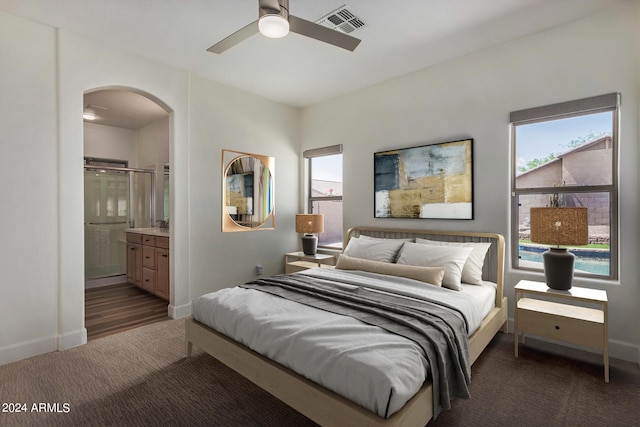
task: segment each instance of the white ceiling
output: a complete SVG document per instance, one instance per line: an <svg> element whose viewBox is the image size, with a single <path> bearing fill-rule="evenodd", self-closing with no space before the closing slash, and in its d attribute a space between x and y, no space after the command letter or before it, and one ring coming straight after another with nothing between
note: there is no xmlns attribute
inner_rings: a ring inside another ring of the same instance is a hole
<svg viewBox="0 0 640 427"><path fill-rule="evenodd" d="M189 70L216 81L292 106L307 106L417 70L516 38L592 14L626 0L309 0L290 0L290 13L314 22L344 4L367 25L350 34L363 40L355 51L351 52L292 33L282 39L268 39L258 34L220 55L207 52L208 47L258 18L258 0L0 0L0 8L45 24L70 30L101 41L107 44Z"/></svg>

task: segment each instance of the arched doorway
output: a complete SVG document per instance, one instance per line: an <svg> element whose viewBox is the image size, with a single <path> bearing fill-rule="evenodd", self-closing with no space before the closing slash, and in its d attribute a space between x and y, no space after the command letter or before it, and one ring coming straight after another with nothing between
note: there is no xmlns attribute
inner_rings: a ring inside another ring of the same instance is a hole
<svg viewBox="0 0 640 427"><path fill-rule="evenodd" d="M127 88L111 87L85 92L83 99L85 179L85 224L85 324L88 340L167 318L168 302L127 283L127 248L126 229L153 228L160 221L169 221L169 170L170 113L166 106L149 94Z"/></svg>

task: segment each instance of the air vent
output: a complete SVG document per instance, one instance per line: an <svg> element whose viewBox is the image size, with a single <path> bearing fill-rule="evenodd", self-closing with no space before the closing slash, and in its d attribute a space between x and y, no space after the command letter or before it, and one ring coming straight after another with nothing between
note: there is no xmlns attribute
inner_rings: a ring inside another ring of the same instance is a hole
<svg viewBox="0 0 640 427"><path fill-rule="evenodd" d="M317 24L327 27L331 29L340 31L347 34L351 33L357 29L364 27L366 24L343 5L343 6L328 14L316 21Z"/></svg>

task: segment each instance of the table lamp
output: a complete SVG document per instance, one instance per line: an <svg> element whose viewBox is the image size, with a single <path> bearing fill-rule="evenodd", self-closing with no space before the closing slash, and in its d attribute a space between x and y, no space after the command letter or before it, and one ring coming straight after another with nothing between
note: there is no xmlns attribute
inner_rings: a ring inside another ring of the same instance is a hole
<svg viewBox="0 0 640 427"><path fill-rule="evenodd" d="M546 283L549 288L557 290L569 290L572 286L575 256L564 247L559 246L578 246L588 244L588 209L579 207L566 207L554 208L547 207L543 208L531 208L530 213L531 242L538 243L556 245L543 253L543 260Z"/></svg>
<svg viewBox="0 0 640 427"><path fill-rule="evenodd" d="M302 245L304 254L309 255L315 255L317 251L317 244L318 238L311 233L322 233L324 230L324 214L296 214L296 232L304 234L302 238Z"/></svg>

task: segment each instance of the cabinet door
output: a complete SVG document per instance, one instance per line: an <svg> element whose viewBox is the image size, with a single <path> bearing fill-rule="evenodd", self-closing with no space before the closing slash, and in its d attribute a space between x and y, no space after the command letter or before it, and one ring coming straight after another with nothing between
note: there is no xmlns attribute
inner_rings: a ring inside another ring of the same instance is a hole
<svg viewBox="0 0 640 427"><path fill-rule="evenodd" d="M143 267L154 270L156 269L155 256L155 251L156 251L155 247L151 246L144 245L142 248L143 261L142 262Z"/></svg>
<svg viewBox="0 0 640 427"><path fill-rule="evenodd" d="M144 267L142 274L143 275L142 282L142 288L151 293L156 293L156 271Z"/></svg>
<svg viewBox="0 0 640 427"><path fill-rule="evenodd" d="M156 295L166 300L169 300L169 253L168 249L161 248L157 248L156 251Z"/></svg>
<svg viewBox="0 0 640 427"><path fill-rule="evenodd" d="M138 244L127 243L127 269L126 267L127 275L127 280L128 282L138 286L142 286L142 246Z"/></svg>

